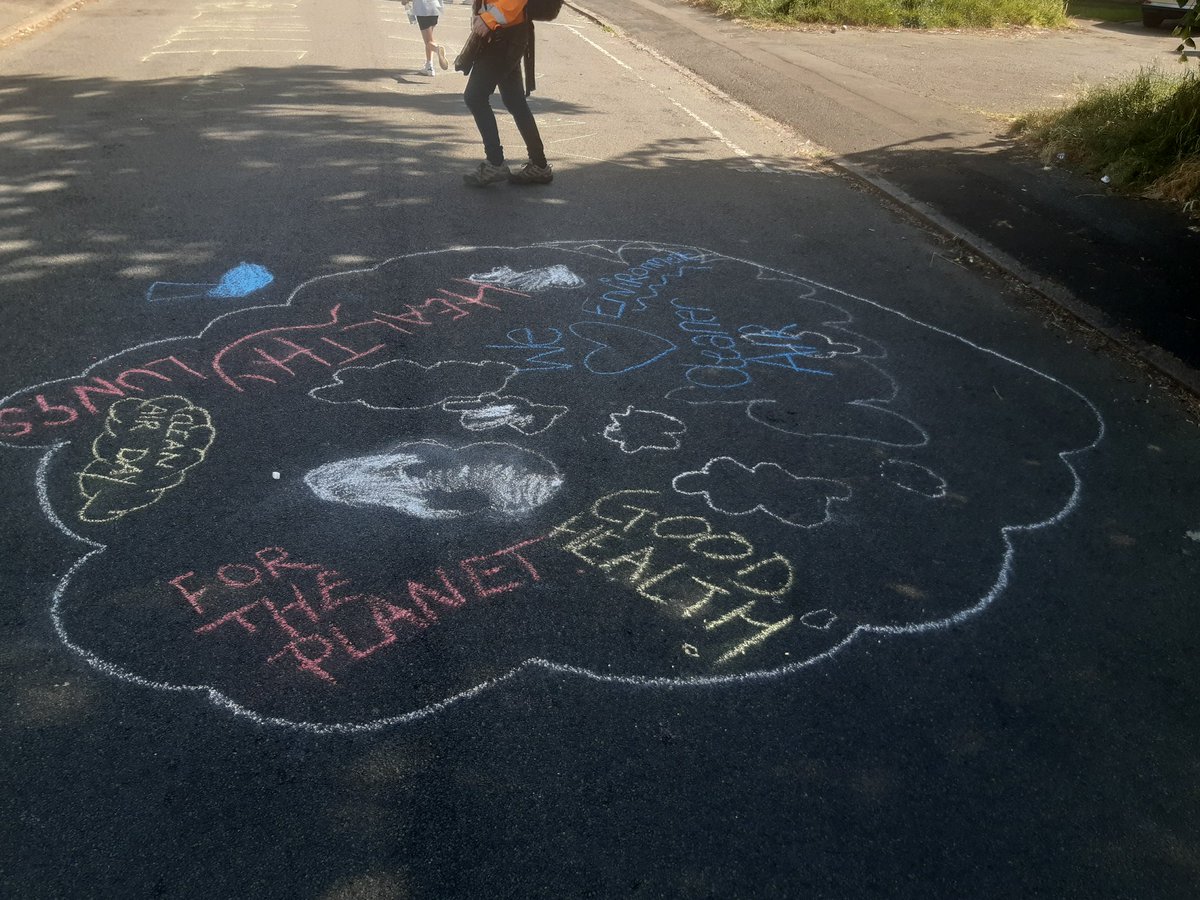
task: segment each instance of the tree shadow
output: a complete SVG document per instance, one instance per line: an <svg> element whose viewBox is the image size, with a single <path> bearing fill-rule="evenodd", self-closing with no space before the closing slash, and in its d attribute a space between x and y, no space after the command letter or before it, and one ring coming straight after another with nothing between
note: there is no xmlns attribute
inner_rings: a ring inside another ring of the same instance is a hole
<svg viewBox="0 0 1200 900"><path fill-rule="evenodd" d="M982 238L1026 267L1034 275L1065 288L1114 330L1161 347L1194 369L1200 368L1200 321L1187 298L1193 294L1192 277L1184 261L1195 257L1200 241L1186 215L1174 206L1121 194L1100 181L1066 169L1060 162L1049 166L1013 140L998 138L976 147L964 148L950 132L849 155L848 160L884 177L955 224Z"/></svg>
<svg viewBox="0 0 1200 900"><path fill-rule="evenodd" d="M418 83L396 70L299 65L285 68L239 67L214 75L136 81L25 75L8 77L0 91L0 280L11 325L0 338L2 358L34 365L27 376L9 372L7 382L46 377L156 335L196 330L215 315L213 302L173 303L148 316L144 297L152 282L211 283L239 261L266 265L277 278L260 296L278 303L300 280L407 252L451 245L523 242L612 234L612 221L658 221L690 197L699 209L733 205L743 191L724 176L794 172L794 159L748 162L710 138L674 137L597 151L589 119L601 110L538 92L531 101L560 178L552 188L467 190L460 179L483 156L478 134L461 98L465 79L452 73ZM493 98L501 133L515 163L523 157L523 146L498 97Z"/></svg>

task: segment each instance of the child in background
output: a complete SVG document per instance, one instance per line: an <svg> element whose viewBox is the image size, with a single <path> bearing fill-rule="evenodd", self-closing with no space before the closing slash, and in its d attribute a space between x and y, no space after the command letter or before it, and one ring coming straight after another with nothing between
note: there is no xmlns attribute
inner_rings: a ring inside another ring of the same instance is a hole
<svg viewBox="0 0 1200 900"><path fill-rule="evenodd" d="M442 0L402 0L408 8L410 21L415 20L421 32L425 48L426 63L424 67L418 70L418 74L432 77L434 73L432 61L435 53L440 67L444 70L449 69L445 49L434 41L434 28L438 23L442 8Z"/></svg>

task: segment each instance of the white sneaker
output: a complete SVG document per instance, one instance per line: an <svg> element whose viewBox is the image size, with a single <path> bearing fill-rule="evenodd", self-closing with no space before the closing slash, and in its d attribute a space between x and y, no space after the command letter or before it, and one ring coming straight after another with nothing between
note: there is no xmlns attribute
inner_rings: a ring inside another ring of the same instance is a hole
<svg viewBox="0 0 1200 900"><path fill-rule="evenodd" d="M432 77L434 76L434 70L432 64L432 60L419 70L416 74Z"/></svg>

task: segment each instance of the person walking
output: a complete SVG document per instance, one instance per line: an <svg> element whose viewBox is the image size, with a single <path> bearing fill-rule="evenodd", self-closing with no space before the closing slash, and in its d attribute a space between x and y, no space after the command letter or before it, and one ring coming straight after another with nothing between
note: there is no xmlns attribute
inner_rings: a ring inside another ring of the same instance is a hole
<svg viewBox="0 0 1200 900"><path fill-rule="evenodd" d="M552 167L548 164L539 130L527 100L528 94L535 88L532 22L525 15L526 0L474 0L471 41L475 42L477 51L470 62L464 100L474 118L484 145L486 159L472 172L464 176L465 184L481 187L503 181L521 185L548 184L553 180ZM511 171L506 163L495 114L489 98L498 89L504 105L513 118L526 147L528 160L518 171ZM522 60L528 85L528 92L522 77Z"/></svg>
<svg viewBox="0 0 1200 900"><path fill-rule="evenodd" d="M441 69L449 69L445 49L434 40L434 28L438 23L442 8L442 0L404 0L409 7L410 18L414 17L423 38L426 59L425 66L418 70L418 74L431 77L434 75L433 60L435 53Z"/></svg>

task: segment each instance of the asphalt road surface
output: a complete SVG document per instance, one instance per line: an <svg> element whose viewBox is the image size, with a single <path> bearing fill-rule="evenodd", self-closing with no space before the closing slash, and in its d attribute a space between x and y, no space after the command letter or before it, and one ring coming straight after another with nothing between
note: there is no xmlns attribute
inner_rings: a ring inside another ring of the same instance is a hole
<svg viewBox="0 0 1200 900"><path fill-rule="evenodd" d="M1196 890L1197 593L1200 535L1196 408L1041 302L820 163L785 133L571 11L539 29L536 110L557 175L552 186L467 189L460 179L481 157L455 72L420 77L421 42L394 0L226 0L189 4L100 0L0 52L0 195L2 578L0 771L6 786L0 894L16 897L298 897L328 900L465 897L1194 897ZM438 33L452 47L466 35L467 9L450 5ZM520 141L501 118L513 162Z"/></svg>
<svg viewBox="0 0 1200 900"><path fill-rule="evenodd" d="M1147 69L1178 70L1169 29L1076 20L1064 31L1013 28L994 32L927 32L908 30L750 27L678 0L586 0L590 11L733 97L826 149L841 165L872 181L900 202L964 240L979 253L1139 353L1192 390L1200 393L1200 316L1186 299L1194 293L1193 269L1180 262L1200 255L1200 229L1177 208L1116 192L1097 178L1074 174L1055 158L1047 163L1016 144L1009 131L1012 118L1032 110L1063 107L1091 87Z"/></svg>

